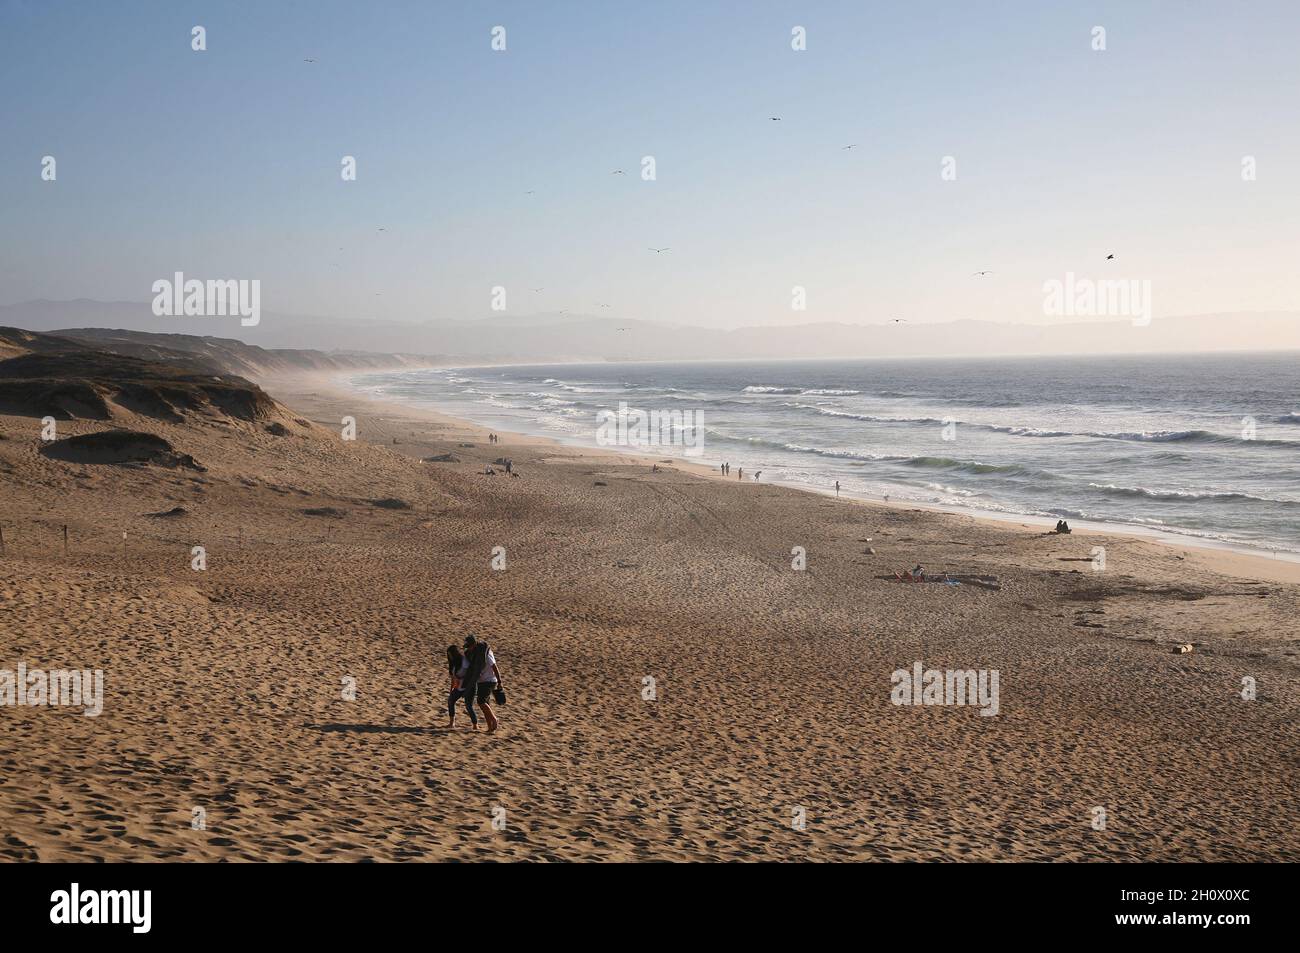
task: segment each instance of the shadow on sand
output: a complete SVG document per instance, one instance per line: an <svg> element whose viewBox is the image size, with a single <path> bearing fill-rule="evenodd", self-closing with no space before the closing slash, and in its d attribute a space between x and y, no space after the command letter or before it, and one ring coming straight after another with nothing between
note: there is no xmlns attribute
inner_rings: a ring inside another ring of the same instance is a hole
<svg viewBox="0 0 1300 953"><path fill-rule="evenodd" d="M305 727L325 732L384 733L412 733L435 734L447 733L456 730L443 727L430 727L368 724L328 723L324 724L310 724Z"/></svg>

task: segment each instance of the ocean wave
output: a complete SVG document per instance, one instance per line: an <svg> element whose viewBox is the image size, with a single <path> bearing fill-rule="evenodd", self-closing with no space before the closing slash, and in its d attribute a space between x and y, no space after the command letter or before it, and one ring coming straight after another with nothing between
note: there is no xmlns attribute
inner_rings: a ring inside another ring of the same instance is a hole
<svg viewBox="0 0 1300 953"><path fill-rule="evenodd" d="M1022 426L974 425L965 426L974 426L994 432L1004 433L1015 436L1034 437L1062 437L1077 436L1077 434L1067 431L1046 430L1038 428Z"/></svg>
<svg viewBox="0 0 1300 953"><path fill-rule="evenodd" d="M1106 458L1100 462L1107 466L1124 466L1138 464L1148 466L1161 463L1186 463L1192 461L1194 457L1185 453L1169 450L1154 450L1144 453L1126 455Z"/></svg>
<svg viewBox="0 0 1300 953"><path fill-rule="evenodd" d="M1178 501L1212 500L1227 501L1240 500L1265 503L1282 506L1300 506L1300 500L1285 499L1262 497L1238 491L1224 491L1162 490L1138 486L1132 487L1113 484L1100 484L1090 482L1087 486L1110 495L1126 497L1136 497L1159 500Z"/></svg>
<svg viewBox="0 0 1300 953"><path fill-rule="evenodd" d="M904 461L909 458L904 455L878 454L846 448L832 448L816 447L771 440L759 437L743 437L705 427L706 437L754 447L763 447L773 450L804 454L811 454L824 457L872 462L879 461Z"/></svg>
<svg viewBox="0 0 1300 953"><path fill-rule="evenodd" d="M882 399L901 400L946 404L977 408L1004 408L1026 406L1026 402L1013 398L996 398L987 396L971 397L954 396L949 394L910 392L892 390L870 391L870 397ZM1041 403L1056 403L1052 401L1041 401Z"/></svg>
<svg viewBox="0 0 1300 953"><path fill-rule="evenodd" d="M866 422L943 424L946 420L930 417L898 417L856 413L812 404L795 403L787 403L785 406L796 409L812 410L825 416L858 420Z"/></svg>
<svg viewBox="0 0 1300 953"><path fill-rule="evenodd" d="M749 385L743 388L743 393L790 395L825 396L851 396L860 395L863 391L850 389L818 388L806 388L770 385Z"/></svg>
<svg viewBox="0 0 1300 953"><path fill-rule="evenodd" d="M1235 445L1246 443L1264 446L1300 448L1300 441L1260 438L1249 439L1231 434L1217 434L1206 430L1104 431L1071 431L1046 429L1028 426L976 423L953 418L919 417L904 417L857 413L814 404L792 402L784 405L794 409L810 410L824 416L850 419L874 423L921 424L929 425L953 423L958 427L1030 438L1057 438L1074 437L1150 443L1177 443Z"/></svg>
<svg viewBox="0 0 1300 953"><path fill-rule="evenodd" d="M1085 431L1079 435L1095 438L1147 442L1213 442L1223 438L1211 432L1202 430L1185 430L1183 431L1145 431L1129 432Z"/></svg>
<svg viewBox="0 0 1300 953"><path fill-rule="evenodd" d="M1198 429L1178 431L1106 432L1083 432L1080 436L1104 439L1145 442L1203 444L1208 445L1237 446L1245 444L1262 446L1300 448L1300 442L1280 439L1252 438L1228 434L1220 434Z"/></svg>
<svg viewBox="0 0 1300 953"><path fill-rule="evenodd" d="M595 394L616 393L621 393L624 388L616 387L605 387L590 385L579 385L557 382L554 386L571 393Z"/></svg>
<svg viewBox="0 0 1300 953"><path fill-rule="evenodd" d="M705 395L686 393L656 395L653 400L671 401L694 404L702 404L708 407L724 407L731 406L735 407L754 408L755 402L737 399L715 398Z"/></svg>
<svg viewBox="0 0 1300 953"><path fill-rule="evenodd" d="M566 404L572 404L575 402L546 392L528 391L523 394L529 397L542 399L559 402Z"/></svg>
<svg viewBox="0 0 1300 953"><path fill-rule="evenodd" d="M946 486L942 484L927 482L925 485L928 489L949 495L949 496L968 497L975 495L975 491L966 489Z"/></svg>
<svg viewBox="0 0 1300 953"><path fill-rule="evenodd" d="M969 460L961 460L945 457L916 456L907 458L904 462L909 467L943 469L978 474L1033 475L1039 477L1054 478L1054 475L1031 469L1019 464L992 464Z"/></svg>
<svg viewBox="0 0 1300 953"><path fill-rule="evenodd" d="M928 416L918 417L905 417L858 413L817 405L796 403L785 405L797 409L813 410L820 415L858 420L865 422L940 425L951 423L961 427L991 432L998 432L1016 436L1039 437L1064 437L1081 435L1066 431L1045 430L1038 428L1023 426L984 424L962 421L955 418L940 418Z"/></svg>

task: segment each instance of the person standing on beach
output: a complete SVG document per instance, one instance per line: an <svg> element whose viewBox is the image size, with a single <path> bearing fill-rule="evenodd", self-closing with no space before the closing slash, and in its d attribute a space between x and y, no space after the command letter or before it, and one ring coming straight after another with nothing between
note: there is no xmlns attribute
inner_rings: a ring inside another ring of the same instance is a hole
<svg viewBox="0 0 1300 953"><path fill-rule="evenodd" d="M447 660L451 683L447 701L449 718L448 728L455 728L455 704L461 697L466 697L466 707L474 729L477 730L477 716L472 706L472 698L467 698L464 686L469 664L468 660L454 644L447 647Z"/></svg>
<svg viewBox="0 0 1300 953"><path fill-rule="evenodd" d="M488 735L496 731L498 726L498 721L490 705L494 689L498 688L501 679L495 656L487 642L478 640L471 634L464 640L464 647L469 664L465 681L467 706L476 696L478 705L488 722Z"/></svg>
<svg viewBox="0 0 1300 953"><path fill-rule="evenodd" d="M835 489L837 497L839 496L840 492L840 484L838 480L835 483Z"/></svg>
<svg viewBox="0 0 1300 953"><path fill-rule="evenodd" d="M738 480L743 480L743 467L738 469Z"/></svg>

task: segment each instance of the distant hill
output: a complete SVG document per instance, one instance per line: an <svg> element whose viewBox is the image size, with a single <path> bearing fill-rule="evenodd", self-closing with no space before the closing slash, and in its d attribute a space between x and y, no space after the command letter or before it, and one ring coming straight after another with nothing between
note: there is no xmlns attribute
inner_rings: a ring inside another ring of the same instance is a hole
<svg viewBox="0 0 1300 953"><path fill-rule="evenodd" d="M330 334L312 335L317 323L332 320L263 313L261 326L244 328L234 319L154 316L149 303L109 302L79 299L70 301L35 301L0 307L0 325L87 341L102 349L133 356L171 360L177 350L197 359L206 359L227 372L259 376L298 370L345 370L429 366L449 361L432 349L426 353L411 353L411 327L403 325L398 333L372 338L363 324L340 322L347 334L333 335L333 340L351 343L332 343ZM212 335L218 328L240 334L239 339ZM316 344L316 350L296 346L306 342Z"/></svg>
<svg viewBox="0 0 1300 953"><path fill-rule="evenodd" d="M162 334L116 329L92 328L55 330L54 336L77 341L106 352L159 361L190 360L221 373L241 374L256 377L296 371L337 371L429 366L445 362L442 357L358 352L326 352L304 349L269 349L232 339L181 334Z"/></svg>
<svg viewBox="0 0 1300 953"><path fill-rule="evenodd" d="M102 328L126 329L95 343L137 355L145 345L217 359L224 368L259 375L296 367L321 369L441 364L893 357L958 357L1281 350L1300 350L1300 312L1213 314L1157 318L1145 327L1123 320L1022 324L967 320L932 323L847 324L823 323L717 329L576 314L504 314L478 319L419 323L301 316L263 312L260 325L243 329L236 319L154 317L148 303L80 301L40 301L0 307L0 324L69 334L85 341ZM212 336L215 330L238 335L238 340ZM151 332L156 338L133 337L128 332Z"/></svg>

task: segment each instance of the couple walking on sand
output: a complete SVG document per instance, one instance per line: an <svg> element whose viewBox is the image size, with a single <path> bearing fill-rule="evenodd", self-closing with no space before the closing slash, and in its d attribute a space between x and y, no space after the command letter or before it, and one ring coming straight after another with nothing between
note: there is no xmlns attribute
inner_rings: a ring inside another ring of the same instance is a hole
<svg viewBox="0 0 1300 953"><path fill-rule="evenodd" d="M498 722L490 703L493 699L499 704L505 704L505 694L496 658L487 642L470 635L464 640L463 651L453 644L447 647L447 662L451 683L447 701L450 728L455 727L455 704L463 697L474 731L478 726L478 718L473 706L476 701L488 724L488 735L496 731Z"/></svg>

